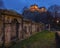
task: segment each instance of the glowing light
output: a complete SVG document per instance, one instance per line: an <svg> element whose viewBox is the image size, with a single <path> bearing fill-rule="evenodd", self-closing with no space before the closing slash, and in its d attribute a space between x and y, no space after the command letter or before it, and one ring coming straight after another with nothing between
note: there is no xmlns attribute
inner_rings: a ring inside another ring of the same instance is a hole
<svg viewBox="0 0 60 48"><path fill-rule="evenodd" d="M59 20L58 20L55 22L59 23Z"/></svg>

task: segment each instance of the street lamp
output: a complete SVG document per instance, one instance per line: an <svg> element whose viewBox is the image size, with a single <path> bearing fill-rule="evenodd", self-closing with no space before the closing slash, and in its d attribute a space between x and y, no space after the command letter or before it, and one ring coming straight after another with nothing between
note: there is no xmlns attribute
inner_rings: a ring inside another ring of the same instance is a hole
<svg viewBox="0 0 60 48"><path fill-rule="evenodd" d="M59 20L55 21L57 22L57 26L56 26L58 30L59 28Z"/></svg>
<svg viewBox="0 0 60 48"><path fill-rule="evenodd" d="M58 20L55 22L59 23L59 20Z"/></svg>

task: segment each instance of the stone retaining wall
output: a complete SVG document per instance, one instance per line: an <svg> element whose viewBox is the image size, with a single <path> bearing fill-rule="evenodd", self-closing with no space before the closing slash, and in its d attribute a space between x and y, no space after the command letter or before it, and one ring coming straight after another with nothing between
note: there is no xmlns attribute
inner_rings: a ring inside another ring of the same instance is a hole
<svg viewBox="0 0 60 48"><path fill-rule="evenodd" d="M0 43L5 45L11 43L11 42L15 42L19 40L22 40L27 38L36 33L36 32L41 32L42 30L44 30L44 25L42 23L38 23L25 19L22 17L23 16L17 13L14 14L12 13L12 14L10 14L11 11L8 12L8 11L6 11L4 10L4 11L0 12L2 14L0 15L1 17L0 17ZM5 11L5 12L4 11ZM7 13L6 13L7 12Z"/></svg>

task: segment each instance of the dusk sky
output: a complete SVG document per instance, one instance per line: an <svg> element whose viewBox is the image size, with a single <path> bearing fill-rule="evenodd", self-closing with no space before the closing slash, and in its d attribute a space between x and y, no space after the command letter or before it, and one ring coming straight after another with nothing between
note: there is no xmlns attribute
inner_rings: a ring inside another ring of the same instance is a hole
<svg viewBox="0 0 60 48"><path fill-rule="evenodd" d="M44 6L47 8L50 6L55 4L60 5L60 0L3 0L5 8L12 9L17 11L21 13L23 9L25 6L28 7L33 4L37 4L39 7Z"/></svg>

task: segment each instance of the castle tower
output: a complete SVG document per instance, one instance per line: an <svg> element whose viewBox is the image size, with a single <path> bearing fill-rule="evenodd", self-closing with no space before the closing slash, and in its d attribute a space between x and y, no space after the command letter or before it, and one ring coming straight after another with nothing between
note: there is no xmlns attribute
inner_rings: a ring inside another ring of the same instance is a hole
<svg viewBox="0 0 60 48"><path fill-rule="evenodd" d="M47 11L45 7L40 7L39 10L39 12L46 12Z"/></svg>
<svg viewBox="0 0 60 48"><path fill-rule="evenodd" d="M30 6L30 11L37 11L38 9L38 5L35 4Z"/></svg>

